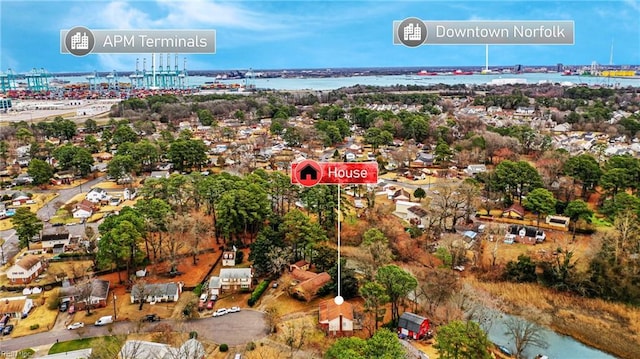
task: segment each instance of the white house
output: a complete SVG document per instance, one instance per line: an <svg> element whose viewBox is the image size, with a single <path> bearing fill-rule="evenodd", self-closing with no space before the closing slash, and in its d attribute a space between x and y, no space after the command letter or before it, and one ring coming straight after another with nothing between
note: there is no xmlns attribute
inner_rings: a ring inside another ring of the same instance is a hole
<svg viewBox="0 0 640 359"><path fill-rule="evenodd" d="M0 317L7 316L15 318L21 318L29 313L33 307L33 300L28 298L25 296L19 296L17 297L11 297L3 298L0 302Z"/></svg>
<svg viewBox="0 0 640 359"><path fill-rule="evenodd" d="M253 276L251 268L222 268L219 276L220 278L222 291L230 290L247 289L252 289L252 278Z"/></svg>
<svg viewBox="0 0 640 359"><path fill-rule="evenodd" d="M415 205L408 208L406 214L406 220L410 223L420 228L424 228L427 223L428 214L425 209L418 205Z"/></svg>
<svg viewBox="0 0 640 359"><path fill-rule="evenodd" d="M474 164L472 165L468 165L464 170L465 173L470 176L474 176L480 173L484 173L488 170L484 164Z"/></svg>
<svg viewBox="0 0 640 359"><path fill-rule="evenodd" d="M108 194L106 190L101 188L93 188L88 192L85 199L93 203L98 203L101 201L108 199Z"/></svg>
<svg viewBox="0 0 640 359"><path fill-rule="evenodd" d="M91 217L93 214L93 204L90 200L85 200L80 203L76 205L74 209L72 210L73 218L81 219L85 219Z"/></svg>
<svg viewBox="0 0 640 359"><path fill-rule="evenodd" d="M6 216L6 208L5 204L0 202L0 218L2 218Z"/></svg>
<svg viewBox="0 0 640 359"><path fill-rule="evenodd" d="M41 244L44 251L53 251L53 253L59 253L63 252L65 247L69 245L70 241L70 235L68 231L65 227L48 227L43 230L41 234Z"/></svg>
<svg viewBox="0 0 640 359"><path fill-rule="evenodd" d="M131 292L131 304L138 302L140 297L143 296L145 301L150 303L153 302L174 302L178 301L182 287L182 283L177 283L172 282L168 283L144 284L134 285Z"/></svg>
<svg viewBox="0 0 640 359"><path fill-rule="evenodd" d="M159 179L166 178L164 179L169 178L170 174L169 171L165 170L161 170L157 171L152 171L150 174L149 178Z"/></svg>
<svg viewBox="0 0 640 359"><path fill-rule="evenodd" d="M34 255L26 255L20 259L12 266L8 269L6 273L9 280L13 283L26 284L30 282L34 279L44 270L41 259Z"/></svg>
<svg viewBox="0 0 640 359"><path fill-rule="evenodd" d="M354 326L353 324L354 320L354 314L353 307L349 302L344 302L340 305L335 304L333 298L319 303L319 325L324 330L327 335L338 336L349 336L353 334Z"/></svg>
<svg viewBox="0 0 640 359"><path fill-rule="evenodd" d="M399 200L395 202L396 206L395 210L393 214L403 219L407 219L407 217L408 209L417 205L416 203L412 202Z"/></svg>

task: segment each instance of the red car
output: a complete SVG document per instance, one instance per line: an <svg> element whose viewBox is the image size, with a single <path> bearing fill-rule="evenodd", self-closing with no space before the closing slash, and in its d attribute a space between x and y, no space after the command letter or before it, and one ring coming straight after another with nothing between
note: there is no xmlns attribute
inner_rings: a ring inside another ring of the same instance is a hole
<svg viewBox="0 0 640 359"><path fill-rule="evenodd" d="M213 309L213 308L215 301L213 300L209 300L207 303L207 304L206 308L209 309Z"/></svg>

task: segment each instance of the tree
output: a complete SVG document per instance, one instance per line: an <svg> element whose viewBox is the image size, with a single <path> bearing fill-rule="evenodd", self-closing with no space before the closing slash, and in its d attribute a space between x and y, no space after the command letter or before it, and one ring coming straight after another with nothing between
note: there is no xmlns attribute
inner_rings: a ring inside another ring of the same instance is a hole
<svg viewBox="0 0 640 359"><path fill-rule="evenodd" d="M53 151L53 157L57 160L60 167L63 170L73 169L78 172L83 176L87 175L91 171L91 167L94 161L94 160L90 152L86 149L69 144L64 146L60 147Z"/></svg>
<svg viewBox="0 0 640 359"><path fill-rule="evenodd" d="M457 274L453 271L447 268L436 268L434 269L421 271L417 273L418 285L416 289L416 297L423 297L427 305L427 311L435 317L437 308L448 300L460 289L461 285Z"/></svg>
<svg viewBox="0 0 640 359"><path fill-rule="evenodd" d="M406 357L406 352L399 340L396 333L385 328L378 331L374 335L374 336L367 340L367 345L365 353L365 357L368 358L393 359Z"/></svg>
<svg viewBox="0 0 640 359"><path fill-rule="evenodd" d="M127 124L120 124L113 133L111 139L111 144L118 146L123 143L127 142L134 143L138 141L139 137L131 127Z"/></svg>
<svg viewBox="0 0 640 359"><path fill-rule="evenodd" d="M150 199L140 199L136 202L135 207L142 214L146 229L145 242L147 257L150 257L149 248L149 244L151 244L154 260L158 260L158 256L162 256L163 241L162 240L162 234L168 231L167 224L167 219L173 214L171 207L163 199L157 198ZM149 234L154 231L157 235L157 241Z"/></svg>
<svg viewBox="0 0 640 359"><path fill-rule="evenodd" d="M375 325L374 328L374 332L378 330L378 326L381 313L382 314L380 310L383 305L389 301L389 297L386 293L386 289L380 284L376 282L366 282L360 289L360 295L364 298L365 302L365 312L373 313Z"/></svg>
<svg viewBox="0 0 640 359"><path fill-rule="evenodd" d="M32 159L29 163L28 173L33 179L33 185L40 185L48 183L52 177L54 172L53 167L46 162L42 160L38 159Z"/></svg>
<svg viewBox="0 0 640 359"><path fill-rule="evenodd" d="M393 259L393 255L389 246L389 241L386 237L383 232L376 228L372 228L363 233L363 239L362 246L366 254L368 264L372 267L367 269L366 271L369 278L373 279L376 270L384 265L389 264Z"/></svg>
<svg viewBox="0 0 640 359"><path fill-rule="evenodd" d="M564 169L566 174L580 181L582 185L581 196L585 197L588 192L594 189L599 182L602 175L602 171L596 159L591 154L582 154L568 159L565 164Z"/></svg>
<svg viewBox="0 0 640 359"><path fill-rule="evenodd" d="M434 151L434 161L440 165L445 165L450 162L453 156L453 152L447 143L443 142L440 142L436 147Z"/></svg>
<svg viewBox="0 0 640 359"><path fill-rule="evenodd" d="M385 287L387 294L392 305L392 322L396 323L399 318L399 301L406 296L417 287L417 280L409 273L395 265L388 265L378 269L376 277L376 281Z"/></svg>
<svg viewBox="0 0 640 359"><path fill-rule="evenodd" d="M367 342L366 340L356 337L352 337L348 338L341 338L336 341L327 351L324 356L325 359L366 359L365 352L366 352Z"/></svg>
<svg viewBox="0 0 640 359"><path fill-rule="evenodd" d="M537 170L531 165L525 161L514 162L509 160L504 160L497 165L494 173L495 177L494 184L497 189L504 191L509 198L517 197L522 205L522 197L526 195L530 191L536 188L542 187L542 180Z"/></svg>
<svg viewBox="0 0 640 359"><path fill-rule="evenodd" d="M199 120L203 126L210 126L214 123L214 118L210 110L207 109L197 110L198 121Z"/></svg>
<svg viewBox="0 0 640 359"><path fill-rule="evenodd" d="M286 344L289 348L290 354L290 358L293 358L295 353L301 349L304 344L306 344L310 334L309 329L306 323L289 323L285 329L285 336L284 340Z"/></svg>
<svg viewBox="0 0 640 359"><path fill-rule="evenodd" d="M29 208L25 207L19 207L11 218L15 230L19 240L19 245L21 249L24 248L30 249L30 242L33 237L39 234L43 227L43 223L38 218L35 213L31 212Z"/></svg>
<svg viewBox="0 0 640 359"><path fill-rule="evenodd" d="M207 161L207 148L202 140L186 139L181 138L171 143L167 156L172 164L173 164L176 171L190 170L194 168L200 169Z"/></svg>
<svg viewBox="0 0 640 359"><path fill-rule="evenodd" d="M515 346L515 356L519 359L524 358L523 353L526 348L530 346L535 346L542 349L547 348L547 343L544 336L543 328L532 322L516 317L510 317L505 322L506 331L505 334L512 338Z"/></svg>
<svg viewBox="0 0 640 359"><path fill-rule="evenodd" d="M437 343L434 345L441 359L488 359L492 358L490 350L491 343L485 333L475 321L468 321L465 322L456 320L438 328L437 337Z"/></svg>
<svg viewBox="0 0 640 359"><path fill-rule="evenodd" d="M385 328L376 332L371 338L364 340L356 337L346 338L342 338L336 341L326 352L324 358L327 359L362 359L369 358L392 359L402 358L406 357L406 352L402 345L398 339L396 334Z"/></svg>
<svg viewBox="0 0 640 359"><path fill-rule="evenodd" d="M572 241L575 241L576 233L577 221L581 219L590 222L594 212L590 210L586 202L582 200L575 200L570 202L565 209L564 214L570 218L573 223L573 228Z"/></svg>
<svg viewBox="0 0 640 359"><path fill-rule="evenodd" d="M525 207L530 210L537 214L537 225L539 228L540 220L542 214L552 214L555 210L556 200L553 194L549 191L543 188L536 188L528 194L525 203Z"/></svg>
<svg viewBox="0 0 640 359"><path fill-rule="evenodd" d="M421 201L422 199L426 197L426 193L425 190L420 187L419 187L414 191L413 196Z"/></svg>
<svg viewBox="0 0 640 359"><path fill-rule="evenodd" d="M364 138L365 143L371 145L375 151L378 147L391 144L393 140L393 135L388 131L375 127L370 127L366 132Z"/></svg>
<svg viewBox="0 0 640 359"><path fill-rule="evenodd" d="M135 164L133 159L130 155L116 154L111 161L107 164L107 172L109 176L114 178L116 181L120 179L125 178L132 173L135 167Z"/></svg>
<svg viewBox="0 0 640 359"><path fill-rule="evenodd" d="M90 118L86 120L84 124L84 132L87 133L94 133L98 131L97 122L94 120Z"/></svg>
<svg viewBox="0 0 640 359"><path fill-rule="evenodd" d="M530 257L522 254L518 256L517 261L509 261L506 265L503 275L503 277L507 280L519 283L531 282L535 282L537 280L537 276L535 272L536 268L536 264L532 261Z"/></svg>

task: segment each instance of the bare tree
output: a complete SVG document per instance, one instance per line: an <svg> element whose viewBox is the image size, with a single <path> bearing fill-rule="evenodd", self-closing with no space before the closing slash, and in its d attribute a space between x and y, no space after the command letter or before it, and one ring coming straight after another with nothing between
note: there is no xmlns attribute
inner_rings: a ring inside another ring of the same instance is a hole
<svg viewBox="0 0 640 359"><path fill-rule="evenodd" d="M301 349L303 345L307 342L309 334L307 322L303 323L288 323L285 329L284 340L289 349L289 357L293 358L295 353Z"/></svg>
<svg viewBox="0 0 640 359"><path fill-rule="evenodd" d="M182 248L187 244L184 239L187 237L194 223L193 219L187 215L175 215L169 220L168 229L170 234L167 242L166 243L171 267L169 273L173 273L177 271L178 257Z"/></svg>
<svg viewBox="0 0 640 359"><path fill-rule="evenodd" d="M203 241L207 237L210 232L211 228L210 222L205 219L202 213L198 212L198 213L193 214L193 225L191 228L189 235L189 243L191 250L192 257L194 267L197 263L197 256L200 250L200 246Z"/></svg>
<svg viewBox="0 0 640 359"><path fill-rule="evenodd" d="M506 330L505 334L511 337L515 344L515 354L516 358L520 359L524 357L523 355L524 351L527 347L533 346L544 349L548 346L544 335L543 328L534 323L518 317L510 317L505 321Z"/></svg>
<svg viewBox="0 0 640 359"><path fill-rule="evenodd" d="M443 268L437 268L429 270L422 270L416 273L416 277L418 280L418 285L416 289L417 298L424 297L427 307L427 311L430 315L435 316L438 307L448 301L451 296L461 288L457 275L451 270Z"/></svg>
<svg viewBox="0 0 640 359"><path fill-rule="evenodd" d="M290 262L291 255L291 251L278 247L274 247L268 254L267 252L267 257L269 261L269 269L271 274L275 274L280 275Z"/></svg>

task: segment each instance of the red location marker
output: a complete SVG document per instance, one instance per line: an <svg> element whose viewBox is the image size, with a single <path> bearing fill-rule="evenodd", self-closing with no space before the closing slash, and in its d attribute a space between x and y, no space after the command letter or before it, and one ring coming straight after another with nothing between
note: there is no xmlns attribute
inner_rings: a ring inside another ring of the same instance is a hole
<svg viewBox="0 0 640 359"><path fill-rule="evenodd" d="M321 181L323 173L320 164L315 161L311 160L303 160L294 167L292 175L292 180L294 179L298 181L292 181L300 184L307 187L311 187L317 184Z"/></svg>

